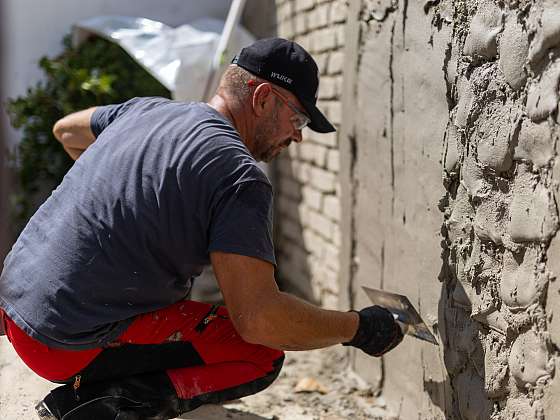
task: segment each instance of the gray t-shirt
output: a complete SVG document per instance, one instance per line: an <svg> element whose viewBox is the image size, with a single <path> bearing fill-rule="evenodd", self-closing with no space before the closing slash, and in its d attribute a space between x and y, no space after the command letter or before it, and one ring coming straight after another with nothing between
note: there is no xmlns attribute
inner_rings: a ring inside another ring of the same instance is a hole
<svg viewBox="0 0 560 420"><path fill-rule="evenodd" d="M185 298L190 289L192 280L209 261L209 252L221 251L259 258L275 264L272 240L272 187L229 121L206 104L175 102L160 98L135 98L123 104L100 107L93 114L91 126L97 139L75 163L62 182L31 219L6 259L0 279L0 306L14 322L31 336L53 347L91 348L106 344L120 335L136 315L165 307Z"/></svg>

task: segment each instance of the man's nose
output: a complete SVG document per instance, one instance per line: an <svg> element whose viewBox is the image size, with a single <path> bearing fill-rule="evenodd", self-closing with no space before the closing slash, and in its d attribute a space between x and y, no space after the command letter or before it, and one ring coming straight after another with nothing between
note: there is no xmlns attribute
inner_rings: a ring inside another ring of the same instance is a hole
<svg viewBox="0 0 560 420"><path fill-rule="evenodd" d="M302 130L295 129L295 135L293 137L293 141L295 141L297 143L301 143L303 139L302 136Z"/></svg>

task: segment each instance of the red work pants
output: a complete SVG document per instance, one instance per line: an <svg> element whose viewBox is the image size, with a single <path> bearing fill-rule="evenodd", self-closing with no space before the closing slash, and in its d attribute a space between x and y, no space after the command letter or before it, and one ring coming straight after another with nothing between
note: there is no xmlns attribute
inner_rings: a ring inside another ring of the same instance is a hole
<svg viewBox="0 0 560 420"><path fill-rule="evenodd" d="M217 402L250 394L266 387L275 379L281 368L284 355L281 351L245 342L236 332L225 308L192 301L182 301L167 308L138 316L117 340L104 348L74 351L50 348L27 335L8 318L4 316L6 332L15 350L26 364L39 375L54 382L73 384L75 389L97 381L110 381L151 372L165 372L171 381L178 397L183 400L195 399L203 395L206 402Z"/></svg>

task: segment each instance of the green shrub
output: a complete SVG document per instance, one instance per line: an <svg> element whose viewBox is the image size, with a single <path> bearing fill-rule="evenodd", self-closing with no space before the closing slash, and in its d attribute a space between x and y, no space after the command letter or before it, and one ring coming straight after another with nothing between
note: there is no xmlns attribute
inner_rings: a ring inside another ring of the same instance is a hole
<svg viewBox="0 0 560 420"><path fill-rule="evenodd" d="M44 57L39 61L39 65L44 74L44 80L28 90L26 95L8 101L7 108L13 127L22 129L22 138L11 161L15 164L18 185L17 192L12 195L12 224L15 233L20 231L36 208L59 183L73 162L67 155L52 133L52 127L57 120L70 113L93 106L123 102L135 96L170 96L170 92L140 66L120 47L101 38L91 38L77 48L72 47L69 35L63 39L64 51L57 57L52 59Z"/></svg>

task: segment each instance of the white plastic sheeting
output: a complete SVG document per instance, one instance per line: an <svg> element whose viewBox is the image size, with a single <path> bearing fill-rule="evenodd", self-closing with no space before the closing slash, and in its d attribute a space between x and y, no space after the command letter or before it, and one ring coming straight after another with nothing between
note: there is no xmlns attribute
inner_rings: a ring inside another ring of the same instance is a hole
<svg viewBox="0 0 560 420"><path fill-rule="evenodd" d="M169 90L175 99L199 101L204 99L205 91L212 73L212 64L225 23L217 19L203 18L175 28L170 27L160 22L144 18L120 16L101 16L77 22L73 27L73 44L78 45L92 35L100 36L119 45ZM217 70L220 74L239 50L253 42L255 37L238 25L233 32L227 50L232 57L224 57L222 68Z"/></svg>

